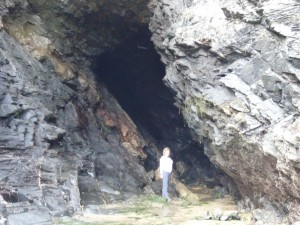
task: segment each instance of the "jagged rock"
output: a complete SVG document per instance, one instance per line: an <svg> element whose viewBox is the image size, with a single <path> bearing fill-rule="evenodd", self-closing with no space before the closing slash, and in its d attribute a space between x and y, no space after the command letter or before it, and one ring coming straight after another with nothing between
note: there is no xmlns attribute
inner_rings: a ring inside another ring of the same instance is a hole
<svg viewBox="0 0 300 225"><path fill-rule="evenodd" d="M255 209L252 213L254 219L257 221L267 224L280 224L282 223L282 219L281 219L279 214L274 211L267 210Z"/></svg>
<svg viewBox="0 0 300 225"><path fill-rule="evenodd" d="M229 211L223 211L218 208L214 209L216 210L211 211L207 211L205 217L204 215L204 219L209 220L218 220L223 221L236 220L240 220L240 216L239 216L237 211L227 210Z"/></svg>
<svg viewBox="0 0 300 225"><path fill-rule="evenodd" d="M100 215L99 214L101 215L102 213L102 209L100 209L98 205L89 205L85 207L84 210L84 215L88 216L93 215L98 215L96 214Z"/></svg>
<svg viewBox="0 0 300 225"><path fill-rule="evenodd" d="M46 23L51 21L29 13L25 13L31 6L41 10L51 10L39 1L31 1L30 5L25 1L12 1L0 2L0 36L0 134L0 180L11 193L15 193L12 197L0 202L4 219L9 224L52 224L52 217L71 216L75 213L82 214L81 205L101 204L116 200L122 200L131 195L142 193L142 188L151 182L138 156L144 157L143 149L145 141L134 124L126 113L104 87L98 87L92 72L86 67L79 69L61 59L62 54L70 54L66 43L60 44L62 52L54 47L55 43L46 33ZM89 50L84 43L79 44L86 53L91 54L99 50L90 45ZM135 4L130 6L135 13L146 14L148 10L141 12ZM109 121L96 112L101 111L108 111ZM58 13L65 9L70 9L68 4L65 8L58 4L59 8L52 11ZM16 8L21 9L20 14L13 19L13 12ZM118 2L120 13L128 3ZM130 143L130 149L126 149L120 143L125 142ZM140 1L139 6L144 5L146 1ZM143 20L135 17L131 20ZM52 7L57 3L53 0ZM54 24L48 24L51 29ZM5 30L1 29L4 23ZM119 42L124 41L121 37ZM18 30L22 32L17 35ZM113 47L102 47L108 49Z"/></svg>
<svg viewBox="0 0 300 225"><path fill-rule="evenodd" d="M296 130L299 118L299 41L300 33L298 27L300 5L295 0L279 1L221 1L217 0L209 1L184 1L171 4L165 0L152 1L151 9L154 13L150 23L150 28L153 33L152 39L166 66L165 84L176 92L176 105L180 107L186 121L198 140L205 144L205 152L213 163L234 179L243 197L249 196L252 200L255 207L263 207L261 201L270 202L284 214L289 213L293 217L300 208L299 170L297 162L300 156L297 152L299 143Z"/></svg>
<svg viewBox="0 0 300 225"><path fill-rule="evenodd" d="M184 198L192 202L196 202L200 200L198 195L194 193L190 190L182 183L178 181L175 181L175 188L178 193L180 197Z"/></svg>
<svg viewBox="0 0 300 225"><path fill-rule="evenodd" d="M1 104L0 107L0 117L6 117L15 113L19 111L20 109L20 107L16 105L8 104Z"/></svg>
<svg viewBox="0 0 300 225"><path fill-rule="evenodd" d="M217 208L213 211L207 211L205 217L203 217L207 220L220 220L223 215L223 212L218 208Z"/></svg>
<svg viewBox="0 0 300 225"><path fill-rule="evenodd" d="M186 171L187 170L185 165L184 162L180 161L179 160L176 164L176 170L179 174L181 177Z"/></svg>
<svg viewBox="0 0 300 225"><path fill-rule="evenodd" d="M43 123L41 124L40 124L38 128L37 127L39 133L38 134L43 138L48 141L52 141L57 140L57 139L62 137L66 132L65 130L55 126Z"/></svg>
<svg viewBox="0 0 300 225"><path fill-rule="evenodd" d="M13 130L9 129L6 127L1 127L0 134L0 145L2 149L24 149L24 136L23 134Z"/></svg>
<svg viewBox="0 0 300 225"><path fill-rule="evenodd" d="M156 195L155 194L155 193L150 185L146 185L148 186L145 186L143 190L145 195L150 196Z"/></svg>

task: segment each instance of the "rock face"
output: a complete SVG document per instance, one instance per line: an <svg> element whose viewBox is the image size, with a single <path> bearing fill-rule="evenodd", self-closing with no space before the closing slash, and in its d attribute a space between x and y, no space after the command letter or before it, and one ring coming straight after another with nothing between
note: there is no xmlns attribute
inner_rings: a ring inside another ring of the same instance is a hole
<svg viewBox="0 0 300 225"><path fill-rule="evenodd" d="M151 6L154 15L149 26L153 34L152 39L166 66L165 84L176 92L177 106L182 110L185 120L193 131L197 139L205 145L205 152L212 162L233 178L243 196L248 207L262 207L279 209L285 213L290 213L292 220L299 220L300 202L300 172L299 168L300 156L300 116L300 56L299 49L300 45L299 18L300 5L298 0L275 1L193 0L178 1L174 4L166 0L153 0Z"/></svg>
<svg viewBox="0 0 300 225"><path fill-rule="evenodd" d="M144 157L142 150L144 142L132 121L103 87L97 87L93 80L85 80L89 85L76 92L60 81L47 64L43 64L35 59L8 35L2 31L1 35L0 60L1 64L0 71L1 86L0 93L1 98L0 111L0 134L1 170L0 174L1 184L1 209L8 218L9 224L20 224L20 218L27 218L25 221L47 224L51 219L48 215L61 216L81 212L81 205L86 205L123 198L131 194L143 193L142 187L150 183L145 171L138 159ZM107 110L115 116L107 115ZM5 202L10 204L9 208Z"/></svg>
<svg viewBox="0 0 300 225"><path fill-rule="evenodd" d="M66 35L64 28L60 34L48 28L54 21L46 17L48 12L52 13L50 17L59 12L65 16L70 14L59 11L65 9L76 10L71 3L65 8L61 5L55 5L56 0L52 2L30 1L1 1L0 6L1 19L0 38L0 171L0 213L5 219L9 225L26 224L52 224L52 216L64 216L82 212L82 207L97 204L102 204L112 201L121 200L129 196L143 193L143 188L152 182L143 166L145 140L141 135L132 121L109 92L95 81L93 73L84 64L80 67L72 63L76 54L80 63L85 57L81 51L72 49L75 53L68 61L66 48L60 51L60 46L68 47L69 43L61 42L56 35ZM46 18L39 17L39 13L43 14ZM40 3L49 8L44 9ZM129 23L135 23L133 18ZM81 50L87 48L83 45Z"/></svg>
<svg viewBox="0 0 300 225"><path fill-rule="evenodd" d="M40 59L50 55L55 65L63 54L69 61L76 63L80 62L84 64L88 61L80 60L81 57L89 57L100 54L115 47L120 43L128 40L131 36L137 32L140 26L144 26L149 23L150 13L147 7L147 0L136 0L132 2L125 0L116 1L112 2L107 0L93 1L79 1L33 0L9 0L0 2L0 9L2 9L4 27L11 35L20 41L35 57Z"/></svg>

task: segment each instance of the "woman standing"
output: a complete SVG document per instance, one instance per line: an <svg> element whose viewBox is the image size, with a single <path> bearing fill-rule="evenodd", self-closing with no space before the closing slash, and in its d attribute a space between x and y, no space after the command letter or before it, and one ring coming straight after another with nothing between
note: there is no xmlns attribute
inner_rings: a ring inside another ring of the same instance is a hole
<svg viewBox="0 0 300 225"><path fill-rule="evenodd" d="M173 161L172 160L169 156L170 156L170 148L167 147L163 149L163 155L160 159L160 175L162 179L162 196L166 198L169 202L171 200L168 193L168 187L172 170Z"/></svg>

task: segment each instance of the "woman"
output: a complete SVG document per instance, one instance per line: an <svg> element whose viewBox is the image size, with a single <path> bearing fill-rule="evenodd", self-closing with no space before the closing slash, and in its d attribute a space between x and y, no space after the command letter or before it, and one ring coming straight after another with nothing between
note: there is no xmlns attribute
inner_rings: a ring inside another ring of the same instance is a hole
<svg viewBox="0 0 300 225"><path fill-rule="evenodd" d="M173 161L172 160L169 156L170 156L170 148L167 147L163 149L163 155L160 159L160 175L162 179L162 196L166 198L169 202L171 200L168 193L168 185L169 183L172 170Z"/></svg>

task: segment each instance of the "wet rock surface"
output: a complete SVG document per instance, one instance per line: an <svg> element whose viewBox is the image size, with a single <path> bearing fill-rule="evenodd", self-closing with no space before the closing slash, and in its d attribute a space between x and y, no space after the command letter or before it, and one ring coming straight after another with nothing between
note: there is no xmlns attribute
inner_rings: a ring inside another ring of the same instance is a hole
<svg viewBox="0 0 300 225"><path fill-rule="evenodd" d="M1 217L9 224L52 224L52 217L69 216L82 213L81 206L95 203L102 204L126 198L133 195L143 193L143 187L150 183L140 159L146 158L142 150L145 142L132 121L105 88L97 85L90 71L77 70L75 76L70 80L70 67L65 63L55 64L49 56L44 54L42 59L31 53L23 47L5 31L1 28L0 35L0 146ZM7 10L17 10L25 5L17 3L11 5ZM69 83L63 81L68 78ZM60 70L61 74L56 73Z"/></svg>
<svg viewBox="0 0 300 225"><path fill-rule="evenodd" d="M299 174L298 163L300 158L299 149L299 98L300 94L299 77L299 17L299 2L294 0L280 1L181 1L173 4L168 1L160 0L152 2L151 6L154 14L149 27L153 33L152 39L166 66L165 84L176 92L177 105L181 108L186 121L200 142L204 143L205 152L212 162L233 178L244 198L246 207L262 207L274 212L279 209L278 214L289 214L291 221L299 220Z"/></svg>

